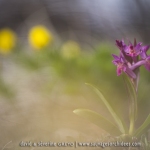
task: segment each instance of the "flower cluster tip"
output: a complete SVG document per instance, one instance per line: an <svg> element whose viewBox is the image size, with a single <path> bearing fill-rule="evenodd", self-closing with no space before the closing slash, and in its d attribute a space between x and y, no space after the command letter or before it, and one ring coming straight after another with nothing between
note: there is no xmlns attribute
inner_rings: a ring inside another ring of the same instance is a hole
<svg viewBox="0 0 150 150"><path fill-rule="evenodd" d="M114 59L112 62L117 66L117 74L118 76L122 74L122 72L125 72L130 78L135 79L136 79L137 75L137 72L135 70L141 66L144 65L147 70L150 71L150 57L147 53L147 52L150 47L150 45L144 46L143 47L141 42L137 43L135 38L133 45L129 40L129 43L127 44L125 44L124 40L116 40L116 46L119 48L120 52L119 56L112 54L112 55Z"/></svg>

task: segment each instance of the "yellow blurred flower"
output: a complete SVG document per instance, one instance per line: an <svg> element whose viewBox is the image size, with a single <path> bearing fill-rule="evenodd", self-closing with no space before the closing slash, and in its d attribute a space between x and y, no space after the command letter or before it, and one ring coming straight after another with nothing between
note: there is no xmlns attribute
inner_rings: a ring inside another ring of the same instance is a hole
<svg viewBox="0 0 150 150"><path fill-rule="evenodd" d="M69 59L78 57L80 54L81 49L80 51L80 45L74 41L69 41L65 43L62 47L61 52L63 57Z"/></svg>
<svg viewBox="0 0 150 150"><path fill-rule="evenodd" d="M0 52L4 54L5 54L9 53L16 44L16 39L17 39L16 35L12 30L8 28L3 28L5 29L1 29L0 32Z"/></svg>
<svg viewBox="0 0 150 150"><path fill-rule="evenodd" d="M29 41L31 45L32 46L36 49L38 49L38 50L43 48L45 47L52 42L52 35L48 29L46 27L39 25L40 26L36 26L30 29L29 34Z"/></svg>

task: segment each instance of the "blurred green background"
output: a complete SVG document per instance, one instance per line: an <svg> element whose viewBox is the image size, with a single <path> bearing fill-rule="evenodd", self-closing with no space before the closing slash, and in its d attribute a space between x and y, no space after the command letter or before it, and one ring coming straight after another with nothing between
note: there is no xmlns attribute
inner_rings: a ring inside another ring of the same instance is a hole
<svg viewBox="0 0 150 150"><path fill-rule="evenodd" d="M64 141L64 142L71 141L82 141L86 142L97 141L104 141L109 138L108 134L97 126L86 120L74 114L72 110L79 108L84 108L93 110L101 114L109 120L114 121L107 110L105 106L93 90L84 83L90 83L98 87L104 94L107 99L113 107L124 120L127 124L129 121L129 102L122 76L116 76L116 66L113 65L112 60L112 54L119 54L119 51L115 45L115 39L110 40L108 33L106 38L103 37L93 38L92 31L91 29L86 41L82 41L82 34L77 36L76 31L68 28L67 34L64 29L64 39L63 36L63 26L60 31L55 29L49 21L36 21L38 14L42 19L43 11L31 12L30 16L23 22L21 27L13 28L12 24L9 26L1 23L0 36L0 114L0 149L10 149L14 150L27 149L35 149L32 147L28 147L24 148L19 146L20 141L30 141L37 142L41 141L46 142L51 141L55 142ZM149 103L150 74L143 66L140 71L141 73L138 92L138 118L136 123L137 128L144 120L149 113L150 101ZM132 41L135 34L130 36ZM74 22L79 22L75 19L74 17ZM49 148L53 150L58 148ZM120 35L125 38L124 34ZM80 25L84 28L84 24ZM68 35L66 39L66 34ZM83 147L82 149L87 149Z"/></svg>
<svg viewBox="0 0 150 150"><path fill-rule="evenodd" d="M24 149L17 145L22 141L60 141L97 141L95 140L103 141L107 137L108 133L107 133L95 125L84 119L77 116L73 113L73 109L82 108L90 109L102 114L102 115L110 120L114 121L107 110L105 106L93 90L84 83L90 83L98 87L104 94L107 99L113 107L128 124L129 121L128 116L129 102L122 76L116 76L116 68L112 63L112 52L117 54L118 52L117 48L112 44L104 42L95 47L92 51L87 51L80 46L74 41L69 41L69 53L74 52L74 46L78 45L78 55L73 55L73 57L67 57L62 53L65 42L59 47L49 46L38 51L33 50L29 48L30 52L23 46L16 47L9 55L1 55L1 84L0 88L1 96L1 127L0 125L1 133L1 146L3 147L7 142L12 141L7 147L11 149ZM149 113L149 72L145 71L144 66L141 70L141 73L138 96L138 107L139 105L138 119L136 125L138 127Z"/></svg>

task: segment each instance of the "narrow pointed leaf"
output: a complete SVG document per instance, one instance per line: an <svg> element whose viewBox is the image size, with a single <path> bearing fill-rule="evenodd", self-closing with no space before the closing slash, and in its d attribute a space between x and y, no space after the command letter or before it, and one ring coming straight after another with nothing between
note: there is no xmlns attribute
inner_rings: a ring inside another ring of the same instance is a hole
<svg viewBox="0 0 150 150"><path fill-rule="evenodd" d="M93 111L86 109L77 109L73 111L74 113L86 119L87 119L101 128L107 132L112 135L120 135L121 133L120 131L113 123L106 119L104 117L97 113Z"/></svg>
<svg viewBox="0 0 150 150"><path fill-rule="evenodd" d="M122 134L125 134L126 130L125 132L125 128L121 120L113 109L109 103L105 98L101 92L96 88L92 85L87 83L86 84L90 86L91 86L98 95L105 105L114 119L116 123Z"/></svg>
<svg viewBox="0 0 150 150"><path fill-rule="evenodd" d="M144 122L136 131L134 135L137 137L141 136L143 133L144 135L144 133L148 128L149 126L150 128L150 113Z"/></svg>

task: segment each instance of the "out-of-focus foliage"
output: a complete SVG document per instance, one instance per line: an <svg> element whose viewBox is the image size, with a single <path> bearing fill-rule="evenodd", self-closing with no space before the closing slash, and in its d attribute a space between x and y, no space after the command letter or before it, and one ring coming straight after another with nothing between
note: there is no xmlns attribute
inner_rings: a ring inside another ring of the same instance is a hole
<svg viewBox="0 0 150 150"><path fill-rule="evenodd" d="M42 95L43 93L48 96L49 102L51 105L52 101L51 93L56 86L58 90L62 90L60 93L64 96L69 96L73 98L73 102L71 102L65 107L73 110L79 107L80 104L83 108L94 110L92 111L99 112L105 117L98 116L103 120L107 116L113 127L114 121L111 115L104 109L102 109L106 107L102 102L98 101L98 97L94 96L92 92L86 87L85 83L90 83L100 88L104 94L110 105L108 108L113 108L111 109L116 111L113 113L118 115L116 120L119 122L118 118L124 118L123 123L128 125L128 121L129 123L127 112L128 114L128 98L123 81L121 76L119 77L116 76L115 67L112 63L112 58L111 54L114 53L115 49L114 45L110 43L106 42L100 42L99 45L92 49L92 51L88 51L84 46L72 40L67 41L60 44L55 44L56 41L54 36L43 26L36 26L31 29L29 34L29 38L28 45L24 46L18 43L14 50L9 55L5 56L1 56L1 60L2 64L1 69L0 92L2 96L8 99L16 99L19 94L17 90L18 86L17 81L13 86L6 80L9 80L10 76L6 77L10 70L13 71L9 67L10 63L17 68L21 68L19 74L25 71L27 76L34 73L37 78L36 82L32 85L38 87ZM139 112L139 117L136 123L136 130L142 122L146 119L147 114L149 111L149 104L147 100L149 98L148 94L142 97L142 93L145 89L140 89L139 95L138 106L140 103ZM149 80L148 73L142 70L142 74L141 81L143 81L142 86L145 85L149 88L149 85L145 83ZM86 105L83 101L76 100L72 97L81 96L86 98ZM59 99L59 92L56 92L54 97ZM62 104L61 100L54 102L58 104ZM46 71L45 77L40 73ZM141 99L143 99L147 105L143 104ZM142 112L143 119L141 119L141 112ZM37 49L38 50L33 51L32 48ZM32 49L29 45L31 43ZM98 121L96 124L100 125ZM141 129L139 129L140 133L141 135ZM52 38L54 44L52 44ZM19 87L20 90L23 87ZM112 111L109 110L113 115ZM21 75L17 77L21 77ZM4 75L3 70L5 73ZM147 122L146 127L147 129Z"/></svg>
<svg viewBox="0 0 150 150"><path fill-rule="evenodd" d="M78 43L73 41L69 41L67 42L62 45L61 52L63 57L67 59L71 59L79 56L81 49L80 51L80 47Z"/></svg>
<svg viewBox="0 0 150 150"><path fill-rule="evenodd" d="M111 54L115 52L114 44L110 43L116 39L125 38L136 37L149 44L149 35L150 31L148 22L149 18L149 11L150 1L120 1L118 0L114 1L110 0L104 1L94 0L72 1L50 0L21 0L0 0L0 65L0 93L1 101L0 118L1 124L0 129L1 133L0 138L0 148L5 148L20 149L17 144L24 139L30 140L49 139L62 140L62 137L73 141L82 139L83 133L85 134L85 141L91 136L99 138L103 132L95 126L73 114L72 111L77 108L84 108L93 110L101 114L111 122L114 122L106 109L106 106L102 103L94 92L84 84L86 82L98 87L105 96L118 115L125 119L125 123L129 123L128 114L128 97L121 77L116 76L115 67L112 63L112 58ZM141 68L141 79L139 84L138 101L139 110L136 125L136 129L143 123L149 112L150 103L149 102L150 77L148 72ZM5 100L13 98L14 105ZM143 143L149 147L148 140L144 139ZM14 140L12 143L7 140Z"/></svg>
<svg viewBox="0 0 150 150"><path fill-rule="evenodd" d="M1 97L5 97L6 98L10 101L12 102L14 100L15 94L14 90L13 89L9 87L9 85L5 83L5 82L0 75L0 93Z"/></svg>

